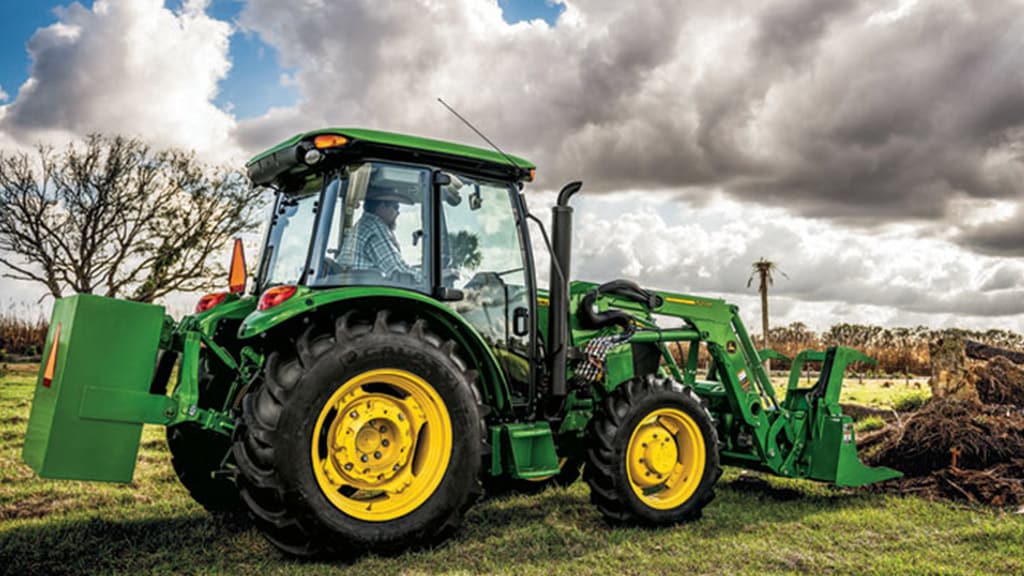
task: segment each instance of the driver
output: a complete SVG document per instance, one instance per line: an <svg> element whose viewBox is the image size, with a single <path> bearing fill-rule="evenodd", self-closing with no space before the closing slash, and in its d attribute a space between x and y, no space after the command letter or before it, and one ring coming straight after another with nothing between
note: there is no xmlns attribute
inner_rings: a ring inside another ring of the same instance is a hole
<svg viewBox="0 0 1024 576"><path fill-rule="evenodd" d="M367 191L362 215L343 243L342 253L350 256L351 269L356 270L374 270L380 272L386 279L418 284L421 280L420 272L404 262L394 231L400 211L400 204L413 205L413 198L408 192L395 188L371 184Z"/></svg>

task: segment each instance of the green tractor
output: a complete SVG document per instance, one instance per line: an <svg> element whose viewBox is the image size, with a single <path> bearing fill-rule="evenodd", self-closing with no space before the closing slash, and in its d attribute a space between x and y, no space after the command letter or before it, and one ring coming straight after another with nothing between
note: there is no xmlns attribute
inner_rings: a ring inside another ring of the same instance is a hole
<svg viewBox="0 0 1024 576"><path fill-rule="evenodd" d="M570 282L572 198L582 185L567 184L553 209L551 241L526 206L522 186L533 179L534 166L524 159L457 144L369 130L328 129L299 135L253 158L247 166L252 183L272 189L275 199L254 282L247 294L243 260L237 245L229 291L203 296L194 314L175 323L161 307L80 294L56 302L24 446L24 459L43 477L130 482L143 423L165 424L175 472L197 502L212 511L246 511L271 542L287 553L301 556L401 549L439 541L456 529L465 512L484 492L531 491L584 478L597 508L612 522L664 525L697 519L711 501L722 463L853 487L899 476L894 470L865 467L857 457L852 419L838 405L846 365L872 360L847 347L803 352L794 359L786 393L780 399L761 363L782 354L755 348L734 307L724 301L642 288L631 281ZM534 219L550 252L550 291L539 290L528 222ZM818 382L801 388L799 375L808 361L820 365Z"/></svg>

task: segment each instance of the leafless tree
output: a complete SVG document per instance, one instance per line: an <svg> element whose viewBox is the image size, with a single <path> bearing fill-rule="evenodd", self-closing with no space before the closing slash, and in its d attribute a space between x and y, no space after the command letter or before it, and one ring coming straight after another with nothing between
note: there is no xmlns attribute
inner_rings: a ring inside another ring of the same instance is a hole
<svg viewBox="0 0 1024 576"><path fill-rule="evenodd" d="M34 154L0 151L0 261L6 277L41 283L55 299L71 293L90 293L150 302L173 291L205 291L224 282L224 266L218 259L233 237L254 228L262 203L261 193L250 188L244 174L202 164L193 154L177 150L154 150L137 139L91 135L60 150L40 145Z"/></svg>

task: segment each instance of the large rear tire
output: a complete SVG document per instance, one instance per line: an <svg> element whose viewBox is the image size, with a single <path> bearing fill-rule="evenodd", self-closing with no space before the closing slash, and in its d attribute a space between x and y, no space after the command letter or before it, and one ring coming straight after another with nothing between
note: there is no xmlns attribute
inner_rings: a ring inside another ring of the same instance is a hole
<svg viewBox="0 0 1024 576"><path fill-rule="evenodd" d="M437 542L455 531L465 510L480 495L479 477L482 441L480 410L473 383L475 376L455 353L455 343L432 334L424 320L398 321L386 309L368 317L365 312L349 313L328 326L311 325L294 342L294 347L269 352L265 368L265 385L244 399L242 420L236 431L233 451L239 467L242 498L268 539L286 553L302 556L349 553L365 550L384 552Z"/></svg>
<svg viewBox="0 0 1024 576"><path fill-rule="evenodd" d="M617 522L657 525L665 525L699 519L705 506L714 498L713 486L721 474L717 434L711 416L694 392L666 378L647 377L622 384L606 398L588 428L588 460L583 474L591 490L591 500L608 519Z"/></svg>

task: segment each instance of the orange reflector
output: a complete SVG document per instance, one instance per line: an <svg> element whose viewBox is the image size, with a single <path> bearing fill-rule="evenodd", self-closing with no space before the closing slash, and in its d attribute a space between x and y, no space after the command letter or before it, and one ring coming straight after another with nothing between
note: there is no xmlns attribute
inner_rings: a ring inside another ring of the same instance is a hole
<svg viewBox="0 0 1024 576"><path fill-rule="evenodd" d="M293 285L274 286L263 293L258 304L257 309L261 311L274 307L290 298L295 294L297 287Z"/></svg>
<svg viewBox="0 0 1024 576"><path fill-rule="evenodd" d="M60 337L61 325L59 322L56 327L52 343L46 363L42 382L43 386L48 388L51 386L55 371L55 367Z"/></svg>
<svg viewBox="0 0 1024 576"><path fill-rule="evenodd" d="M529 171L528 180L529 182L533 182L535 180L536 174L536 168L531 168Z"/></svg>
<svg viewBox="0 0 1024 576"><path fill-rule="evenodd" d="M343 146L348 143L348 138L335 134L323 134L315 137L313 142L316 149L321 149Z"/></svg>
<svg viewBox="0 0 1024 576"><path fill-rule="evenodd" d="M230 266L229 283L229 291L232 293L240 293L244 291L247 278L243 248L241 239L236 238L234 242L233 254Z"/></svg>

